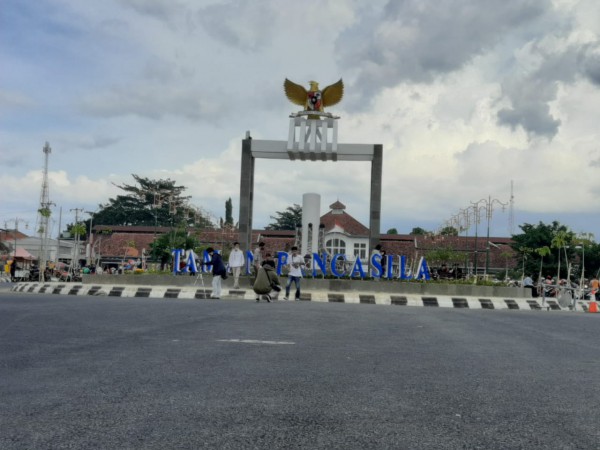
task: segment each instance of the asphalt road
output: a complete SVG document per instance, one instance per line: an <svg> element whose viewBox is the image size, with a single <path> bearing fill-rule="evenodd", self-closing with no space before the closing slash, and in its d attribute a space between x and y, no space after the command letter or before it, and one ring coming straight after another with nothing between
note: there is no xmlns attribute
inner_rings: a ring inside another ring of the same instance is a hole
<svg viewBox="0 0 600 450"><path fill-rule="evenodd" d="M297 302L260 303L230 300L180 300L13 294L0 288L0 449L273 449L277 448L328 449L599 449L600 362L597 343L600 315L563 312L469 310Z"/></svg>

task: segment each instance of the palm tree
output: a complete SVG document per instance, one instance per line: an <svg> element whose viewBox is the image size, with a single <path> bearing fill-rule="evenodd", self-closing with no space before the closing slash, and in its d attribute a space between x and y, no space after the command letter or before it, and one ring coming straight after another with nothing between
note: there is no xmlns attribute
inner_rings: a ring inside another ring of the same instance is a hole
<svg viewBox="0 0 600 450"><path fill-rule="evenodd" d="M542 246L544 247L540 247L535 250L537 254L541 257L540 264L540 269L539 274L538 283L541 283L542 278L543 260L544 257L550 255L551 251L549 247L547 246Z"/></svg>
<svg viewBox="0 0 600 450"><path fill-rule="evenodd" d="M560 253L563 247L565 252L565 257L568 266L568 261L566 253L566 245L569 239L569 235L565 230L557 231L554 237L551 242L551 248L558 248L558 264L557 281L557 285L560 280L560 262L561 258Z"/></svg>

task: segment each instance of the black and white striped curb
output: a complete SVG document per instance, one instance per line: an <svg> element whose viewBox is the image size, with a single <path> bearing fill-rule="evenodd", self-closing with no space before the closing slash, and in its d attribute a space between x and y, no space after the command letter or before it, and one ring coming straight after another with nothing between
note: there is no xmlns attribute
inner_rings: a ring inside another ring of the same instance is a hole
<svg viewBox="0 0 600 450"><path fill-rule="evenodd" d="M439 295L424 295L385 293L366 293L354 291L342 293L334 293L326 291L302 292L301 301L340 303L390 305L430 307L462 308L500 310L549 310L559 311L570 309L560 305L556 299L550 299L482 297ZM192 286L184 287L161 286L107 285L101 285L70 283L47 283L23 282L15 285L11 290L16 292L86 296L139 297L185 299L210 299L211 289ZM252 290L236 289L223 290L223 300L255 300L255 295ZM578 301L576 310L587 311L588 301Z"/></svg>

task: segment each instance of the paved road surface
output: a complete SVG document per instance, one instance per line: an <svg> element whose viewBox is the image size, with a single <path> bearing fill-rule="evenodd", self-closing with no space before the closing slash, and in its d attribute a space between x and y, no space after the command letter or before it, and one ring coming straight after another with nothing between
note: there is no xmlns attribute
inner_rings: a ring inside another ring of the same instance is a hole
<svg viewBox="0 0 600 450"><path fill-rule="evenodd" d="M414 449L599 449L600 441L598 410L600 403L600 362L597 343L600 315L562 312L467 310L368 305L324 304L305 302L254 303L246 301L133 299L16 294L0 289L0 448L5 449L175 449L272 449L276 448L331 449L407 448Z"/></svg>

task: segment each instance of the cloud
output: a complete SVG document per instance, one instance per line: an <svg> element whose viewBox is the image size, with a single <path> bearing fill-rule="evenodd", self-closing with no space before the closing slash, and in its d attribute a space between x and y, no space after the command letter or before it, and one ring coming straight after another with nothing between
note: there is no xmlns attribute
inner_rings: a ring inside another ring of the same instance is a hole
<svg viewBox="0 0 600 450"><path fill-rule="evenodd" d="M85 96L79 103L79 107L82 112L92 116L108 118L130 115L156 120L169 116L178 116L193 120L203 119L211 121L216 121L227 112L227 102L223 100L224 93L220 92L200 90L192 86L173 84L166 85L156 82L140 81L129 85L114 86L108 89Z"/></svg>
<svg viewBox="0 0 600 450"><path fill-rule="evenodd" d="M356 87L363 92L362 99L367 98L382 87L388 87L404 81L419 82L431 82L437 77L460 69L476 56L493 47L509 33L532 22L541 16L548 7L548 2L530 1L450 1L430 3L414 0L400 2L391 1L377 14L366 14L350 28L345 31L337 42L341 65L348 70L357 68Z"/></svg>
<svg viewBox="0 0 600 450"><path fill-rule="evenodd" d="M12 110L17 109L27 109L35 105L33 99L26 95L16 92L12 92L0 90L0 108Z"/></svg>
<svg viewBox="0 0 600 450"><path fill-rule="evenodd" d="M582 69L584 74L591 82L600 87L600 43L597 42L596 45L587 47L584 49L582 57Z"/></svg>
<svg viewBox="0 0 600 450"><path fill-rule="evenodd" d="M213 38L228 45L245 50L255 51L269 43L274 36L272 36L272 26L275 16L275 11L266 2L251 2L232 1L212 4L201 9L196 16L198 21Z"/></svg>
<svg viewBox="0 0 600 450"><path fill-rule="evenodd" d="M177 11L181 8L181 4L179 2L172 0L119 0L120 3L126 6L141 14L150 16L160 20L166 21L170 20Z"/></svg>

